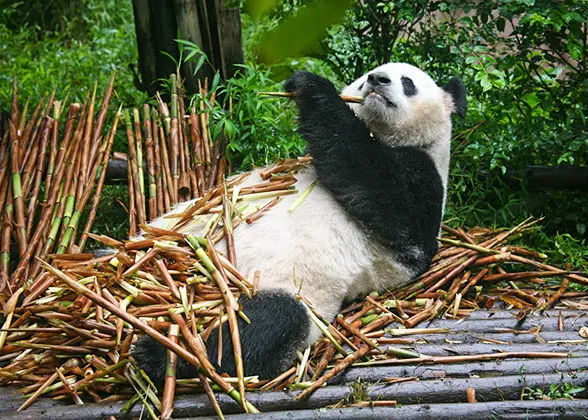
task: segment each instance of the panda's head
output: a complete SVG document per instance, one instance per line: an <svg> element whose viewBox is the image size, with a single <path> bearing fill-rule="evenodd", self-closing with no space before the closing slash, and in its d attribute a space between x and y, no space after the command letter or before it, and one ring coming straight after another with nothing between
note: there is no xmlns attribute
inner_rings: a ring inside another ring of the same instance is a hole
<svg viewBox="0 0 588 420"><path fill-rule="evenodd" d="M448 142L451 135L451 115L455 114L463 116L466 108L465 87L459 78L455 77L443 88L439 87L427 74L412 65L404 63L389 63L378 67L364 75L343 90L344 95L360 96L364 97L363 103L350 105L358 116L378 138L392 145L412 145L425 147L436 142Z"/></svg>

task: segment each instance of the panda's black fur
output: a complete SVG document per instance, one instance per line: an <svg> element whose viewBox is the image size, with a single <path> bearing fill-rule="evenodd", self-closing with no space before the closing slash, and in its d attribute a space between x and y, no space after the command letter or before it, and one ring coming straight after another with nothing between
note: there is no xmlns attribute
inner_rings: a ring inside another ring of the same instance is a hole
<svg viewBox="0 0 588 420"><path fill-rule="evenodd" d="M296 72L285 84L286 91L292 92L300 112L300 131L309 144L309 149L320 183L328 189L343 208L396 255L400 262L414 268L416 273L425 271L438 247L436 239L441 221L443 186L433 161L421 148L409 147L388 147L374 137L366 126L340 98L332 83L312 73ZM425 251L422 256L414 257L410 251L414 246L422 247ZM428 188L422 188L424 179Z"/></svg>
<svg viewBox="0 0 588 420"><path fill-rule="evenodd" d="M292 92L299 111L300 131L308 143L319 184L350 217L370 243L392 256L404 272L404 283L426 270L438 247L437 241L443 212L447 173L443 180L430 148L435 144L435 138L428 138L415 144L390 144L394 137L383 139L377 133L371 132L367 125L341 98L331 82L312 73L296 72L284 85L286 91ZM305 307L298 302L292 292L269 287L261 290L251 299L243 297L239 302L251 325L239 319L241 342L246 375L257 375L261 378L271 378L281 373L291 365L296 353L316 338ZM132 355L156 382L161 383L165 369L165 353L163 347L147 336L138 340ZM217 364L218 331L214 331L207 342L208 356L221 372L236 375L232 344L227 323L223 326L222 365ZM378 85L393 82L377 69L357 81L352 93L368 96L381 93L380 97L369 99L386 101L388 107L402 106L394 103ZM462 115L465 111L465 88L459 78L453 78L444 89L450 99L450 112ZM178 377L191 377L195 375L194 367L178 359ZM405 96L410 97L418 94L419 86L402 79L402 88ZM320 284L321 278L312 278L313 282ZM328 318L332 318L334 314L331 306ZM345 296L355 297L355 292ZM338 305L344 300L338 297Z"/></svg>

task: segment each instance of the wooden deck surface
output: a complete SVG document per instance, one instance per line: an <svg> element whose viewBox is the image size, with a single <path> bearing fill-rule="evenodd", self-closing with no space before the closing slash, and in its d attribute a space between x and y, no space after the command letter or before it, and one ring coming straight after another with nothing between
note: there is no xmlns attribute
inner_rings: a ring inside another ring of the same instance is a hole
<svg viewBox="0 0 588 420"><path fill-rule="evenodd" d="M391 362L376 366L354 366L331 380L328 385L316 391L309 399L302 401L293 400L300 391L264 392L250 392L247 398L264 413L257 415L239 415L241 409L233 400L219 393L217 399L228 419L382 419L386 418L452 420L463 418L487 419L559 419L588 418L588 341L580 335L581 328L588 328L588 314L581 311L562 311L552 310L540 315L530 315L522 322L516 321L515 314L505 311L491 312L483 311L475 312L470 318L458 321L439 319L427 324L420 324L421 328L449 328L449 333L417 335L405 337L416 340L411 344L394 346L408 348L425 355L445 357L432 363ZM120 414L123 403L110 404L90 403L80 406L57 402L47 398L39 399L28 409L21 413L14 412L22 402L14 388L0 388L0 418L8 420L41 419L45 420L106 419L113 415L116 419L149 418L137 404L129 414ZM214 413L205 394L176 396L174 418L214 418ZM343 402L351 393L350 384L359 381L364 384L370 401L393 400L398 401L399 407L371 407L325 408ZM542 390L544 395L549 395L551 385L563 385L586 388L572 400L521 400L521 396L532 390ZM516 357L493 360L452 361L451 356L495 354L500 352L519 353ZM567 357L530 357L535 352L552 353L565 353ZM478 403L467 403L466 388L474 388ZM413 378L406 382L389 384L389 378ZM541 327L538 333L527 332L536 327Z"/></svg>

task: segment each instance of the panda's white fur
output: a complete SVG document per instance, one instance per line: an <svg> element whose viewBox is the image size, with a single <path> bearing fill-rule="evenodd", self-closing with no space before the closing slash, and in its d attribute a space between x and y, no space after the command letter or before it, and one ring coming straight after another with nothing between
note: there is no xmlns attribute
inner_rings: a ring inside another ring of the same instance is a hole
<svg viewBox="0 0 588 420"><path fill-rule="evenodd" d="M301 193L317 179L317 172L313 166L296 173L298 194L283 197L280 203L251 225L243 223L235 229L234 236L238 269L251 276L256 269L261 271L259 291L281 290L292 296L299 293L310 301L316 310L329 320L334 319L344 300L363 296L374 290L394 289L409 283L419 272L412 266L402 263L394 252L379 239L378 232L370 231L344 208L331 189L319 182L298 208L291 212L287 211ZM436 219L439 224L445 201L448 175L451 131L451 116L456 110L456 103L450 93L437 86L429 76L414 66L402 63L390 63L378 67L346 87L342 94L365 97L363 104L349 105L376 138L390 148L408 146L424 151L432 160L442 184L442 194ZM174 213L182 213L192 202L180 205L169 214L152 222L153 226L168 228L175 224ZM297 344L299 350L315 341L319 336L319 330L312 324L305 339ZM409 254L418 260L423 258L423 249L417 245L407 245ZM410 78L417 92L407 96L402 78ZM260 183L259 171L252 171L244 185ZM370 83L367 77L376 73L389 83ZM305 111L300 103L302 119ZM422 184L424 190L430 187Z"/></svg>
<svg viewBox="0 0 588 420"><path fill-rule="evenodd" d="M310 167L296 173L298 193L286 196L274 207L251 225L242 222L234 231L235 248L238 269L252 280L255 270L260 270L259 290L282 289L294 295L298 293L308 299L319 313L329 320L337 314L344 299L352 299L372 291L398 287L409 282L414 274L395 260L385 248L367 237L361 229L321 185L317 184L303 202L292 212L287 211L296 200L317 178L314 168ZM172 212L151 222L152 227L171 228L178 220L173 214L180 214L192 204L195 200L178 205ZM261 183L260 170L256 170L243 182L243 186ZM312 332L309 336L306 344L312 344L320 335L320 331L312 324ZM202 225L193 228L192 233L198 234ZM225 252L224 243L220 242L218 250Z"/></svg>

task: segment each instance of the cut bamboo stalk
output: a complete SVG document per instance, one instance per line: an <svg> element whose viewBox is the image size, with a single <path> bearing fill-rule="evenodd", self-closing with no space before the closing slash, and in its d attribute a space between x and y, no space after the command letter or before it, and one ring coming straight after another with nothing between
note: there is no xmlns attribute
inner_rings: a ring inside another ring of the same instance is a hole
<svg viewBox="0 0 588 420"><path fill-rule="evenodd" d="M18 90L15 76L13 82L12 109L12 118L10 122L10 145L12 176L12 199L14 207L14 217L16 237L19 251L19 256L22 257L25 255L27 247L26 231L24 207L24 198L22 194L20 170L20 160L19 137L17 131L19 118L18 99Z"/></svg>
<svg viewBox="0 0 588 420"><path fill-rule="evenodd" d="M137 155L137 147L133 133L132 122L130 115L129 110L125 108L125 116L126 130L129 147L129 162L131 167L133 183L133 188L135 203L135 207L137 214L137 222L140 224L145 224L146 222L145 210L143 196L139 175L139 167Z"/></svg>
<svg viewBox="0 0 588 420"><path fill-rule="evenodd" d="M37 209L38 198L45 168L45 164L47 155L47 148L49 141L49 135L52 129L54 119L48 116L45 116L42 126L41 140L36 167L32 191L27 210L27 223L26 230L29 236L32 229L32 225L34 218L36 207Z"/></svg>
<svg viewBox="0 0 588 420"><path fill-rule="evenodd" d="M256 92L260 95L287 98L291 98L295 97L292 93L288 92L260 92ZM341 99L345 102L352 103L363 103L364 99L364 97L359 96L339 95Z"/></svg>
<svg viewBox="0 0 588 420"><path fill-rule="evenodd" d="M96 216L106 176L106 167L107 167L118 124L122 107L122 104L116 113L114 121L102 155L101 169L95 192L92 199L92 202L86 223L79 241L78 245L80 252L84 250L86 242Z"/></svg>
<svg viewBox="0 0 588 420"><path fill-rule="evenodd" d="M163 168L163 180L164 190L168 198L170 205L169 210L167 207L165 211L169 211L173 205L177 203L173 186L173 179L172 174L170 168L170 161L168 153L167 143L165 139L163 127L160 127L160 137L161 161Z"/></svg>
<svg viewBox="0 0 588 420"><path fill-rule="evenodd" d="M78 191L76 196L80 198L87 182L87 174L89 165L91 144L91 140L94 117L95 101L96 99L97 83L95 83L88 112L86 116L86 122L85 124L81 150L82 154L80 170L80 176L78 184Z"/></svg>
<svg viewBox="0 0 588 420"><path fill-rule="evenodd" d="M155 170L156 164L154 154L154 145L151 122L151 111L149 105L145 104L143 107L143 119L145 138L145 145L147 160L148 180L149 202L149 220L153 220L159 215L157 205L157 191L156 174Z"/></svg>
<svg viewBox="0 0 588 420"><path fill-rule="evenodd" d="M179 188L179 180L180 176L179 169L180 147L179 143L178 122L178 116L177 79L175 74L170 74L171 86L171 114L170 137L170 145L171 149L170 152L171 164L172 186L174 198L174 202L180 202L180 197L178 196Z"/></svg>
<svg viewBox="0 0 588 420"><path fill-rule="evenodd" d="M166 353L167 357L166 364L166 372L162 397L161 418L163 420L170 419L173 412L173 406L176 384L176 378L177 356L176 354L168 349ZM177 324L172 324L169 329L168 336L170 341L176 344L178 343L179 328Z"/></svg>
<svg viewBox="0 0 588 420"><path fill-rule="evenodd" d="M138 176L140 196L140 205L142 209L144 219L139 221L140 224L146 223L147 219L146 210L145 184L145 180L143 164L143 144L141 130L141 124L139 112L138 108L134 108L133 113L136 147L136 159L138 171Z"/></svg>
<svg viewBox="0 0 588 420"><path fill-rule="evenodd" d="M167 194L165 193L163 185L163 174L162 170L160 146L159 131L159 127L157 122L157 118L153 118L153 128L152 132L153 136L153 150L155 165L155 174L157 189L157 215L162 215L166 210L170 208L169 198Z"/></svg>

